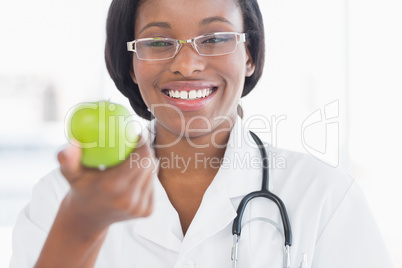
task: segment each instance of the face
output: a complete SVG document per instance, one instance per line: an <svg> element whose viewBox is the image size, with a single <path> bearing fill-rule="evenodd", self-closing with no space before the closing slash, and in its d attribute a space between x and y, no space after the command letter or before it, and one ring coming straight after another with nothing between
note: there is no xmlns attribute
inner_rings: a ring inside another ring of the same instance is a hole
<svg viewBox="0 0 402 268"><path fill-rule="evenodd" d="M228 121L234 122L237 112L237 107L242 93L245 77L253 74L254 66L244 43L238 43L235 53L218 56L200 56L190 44L185 44L174 58L160 61L148 61L140 60L133 54L133 68L132 77L134 82L138 84L144 101L156 118L159 133L160 128L176 136L184 133L189 136L206 135L227 126ZM190 39L201 35L217 32L243 32L243 21L240 9L233 0L146 0L139 8L135 24L135 38L163 37L184 40ZM186 100L170 96L169 91L173 91L180 94L202 94L194 100ZM210 95L202 97L205 92Z"/></svg>

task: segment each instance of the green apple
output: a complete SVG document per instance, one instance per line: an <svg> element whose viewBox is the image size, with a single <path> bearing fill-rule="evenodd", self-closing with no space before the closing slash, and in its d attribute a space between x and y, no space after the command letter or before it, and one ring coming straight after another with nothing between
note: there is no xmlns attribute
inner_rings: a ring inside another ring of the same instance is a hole
<svg viewBox="0 0 402 268"><path fill-rule="evenodd" d="M67 132L70 142L75 141L82 149L82 154L81 163L87 167L103 169L114 166L124 161L136 147L138 140L138 136L135 131L134 121L129 111L122 105L105 101L82 103L75 106L69 114L67 126Z"/></svg>

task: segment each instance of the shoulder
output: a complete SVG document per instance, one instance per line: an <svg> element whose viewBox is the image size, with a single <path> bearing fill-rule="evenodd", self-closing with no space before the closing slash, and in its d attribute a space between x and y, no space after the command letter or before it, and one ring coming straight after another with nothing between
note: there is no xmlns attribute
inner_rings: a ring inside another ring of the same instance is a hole
<svg viewBox="0 0 402 268"><path fill-rule="evenodd" d="M274 183L281 185L281 183L291 184L295 187L301 187L305 186L310 188L314 187L321 190L335 190L337 189L343 192L347 191L356 180L340 167L334 167L318 159L311 155L304 153L286 150L280 148L268 147L268 157L271 158L270 163L271 171Z"/></svg>
<svg viewBox="0 0 402 268"><path fill-rule="evenodd" d="M293 220L297 222L295 225L305 223L309 221L312 226L319 228L311 231L321 233L338 209L342 206L355 206L354 210L360 210L355 204L365 204L365 198L356 180L341 168L337 167L333 167L321 161L310 155L276 148L272 148L270 151L276 153L275 157L286 163L283 166L273 167L270 173L273 186L273 192L278 194L283 200L289 210L290 215L293 215ZM310 216L306 220L306 215Z"/></svg>
<svg viewBox="0 0 402 268"><path fill-rule="evenodd" d="M34 186L32 190L31 199L28 205L25 209L28 217L33 221L44 222L44 219L47 219L46 224L47 226L51 224L53 218L57 212L60 205L64 197L69 189L69 185L61 173L59 169L54 169L37 182Z"/></svg>
<svg viewBox="0 0 402 268"><path fill-rule="evenodd" d="M13 255L10 263L10 267L32 267L38 257L41 248L53 223L59 207L65 195L69 189L69 185L62 175L58 168L49 173L36 183L32 189L31 200L19 214L13 230Z"/></svg>
<svg viewBox="0 0 402 268"><path fill-rule="evenodd" d="M56 168L47 174L41 179L36 184L33 189L33 193L34 195L36 191L39 194L44 194L45 192L49 195L53 195L55 199L60 200L63 198L69 189L70 188L68 183L65 179L63 175L61 173L59 168Z"/></svg>

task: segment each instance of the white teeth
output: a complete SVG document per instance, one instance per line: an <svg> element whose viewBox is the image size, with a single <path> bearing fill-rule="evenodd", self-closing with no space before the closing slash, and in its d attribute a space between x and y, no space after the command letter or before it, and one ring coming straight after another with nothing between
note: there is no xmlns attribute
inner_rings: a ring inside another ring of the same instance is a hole
<svg viewBox="0 0 402 268"><path fill-rule="evenodd" d="M196 91L196 96L197 98L201 98L202 96L202 92L199 90Z"/></svg>
<svg viewBox="0 0 402 268"><path fill-rule="evenodd" d="M199 98L204 98L208 96L214 91L209 88L205 88L207 89L195 90L190 90L189 92L185 91L171 90L168 91L168 95L173 98L178 98L182 99L191 100Z"/></svg>
<svg viewBox="0 0 402 268"><path fill-rule="evenodd" d="M188 97L191 99L195 99L197 94L195 90L191 90L189 93Z"/></svg>
<svg viewBox="0 0 402 268"><path fill-rule="evenodd" d="M188 93L185 91L181 91L180 94L180 98L183 99L188 99Z"/></svg>
<svg viewBox="0 0 402 268"><path fill-rule="evenodd" d="M206 91L208 90L204 89L202 91L202 97L204 98L206 95Z"/></svg>

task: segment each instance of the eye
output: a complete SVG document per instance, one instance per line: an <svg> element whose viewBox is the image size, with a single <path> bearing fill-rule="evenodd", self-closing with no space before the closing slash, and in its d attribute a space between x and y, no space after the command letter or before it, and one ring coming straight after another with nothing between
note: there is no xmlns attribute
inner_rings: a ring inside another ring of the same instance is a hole
<svg viewBox="0 0 402 268"><path fill-rule="evenodd" d="M172 41L166 40L151 40L153 41L148 41L146 44L147 47L162 47L166 48L169 47L174 46L174 43Z"/></svg>
<svg viewBox="0 0 402 268"><path fill-rule="evenodd" d="M227 42L229 39L227 37L223 36L213 36L215 37L210 37L206 39L205 38L202 42L202 44L214 44L218 43Z"/></svg>

